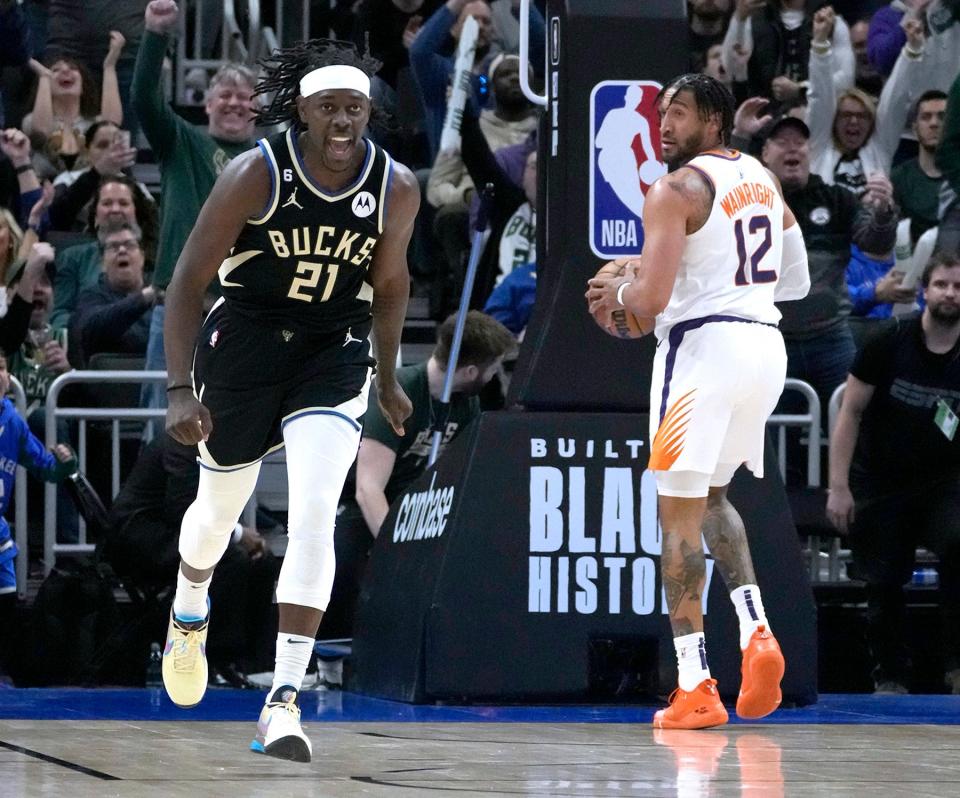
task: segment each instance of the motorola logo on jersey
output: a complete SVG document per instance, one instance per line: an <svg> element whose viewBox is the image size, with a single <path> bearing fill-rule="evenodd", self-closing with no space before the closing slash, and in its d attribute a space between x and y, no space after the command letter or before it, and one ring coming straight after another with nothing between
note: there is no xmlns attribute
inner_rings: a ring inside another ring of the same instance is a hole
<svg viewBox="0 0 960 798"><path fill-rule="evenodd" d="M355 215L360 218L364 218L369 216L376 210L376 200L370 192L366 191L361 191L355 197L352 203L352 210Z"/></svg>
<svg viewBox="0 0 960 798"><path fill-rule="evenodd" d="M658 573L662 537L657 514L655 474L645 468L648 452L645 441L637 439L615 440L530 438L529 497L528 612L546 614L667 614L667 604ZM702 604L705 614L714 561L709 557Z"/></svg>
<svg viewBox="0 0 960 798"><path fill-rule="evenodd" d="M590 247L598 257L611 258L638 253L643 245L642 216L645 195L650 186L668 171L660 159L659 117L656 107L656 97L662 87L656 81L636 81L604 81L596 85L591 93L590 158Z"/></svg>
<svg viewBox="0 0 960 798"><path fill-rule="evenodd" d="M403 497L394 527L393 542L416 541L440 537L443 533L452 507L455 488L452 486L434 489L437 474L434 473L427 491L406 493Z"/></svg>

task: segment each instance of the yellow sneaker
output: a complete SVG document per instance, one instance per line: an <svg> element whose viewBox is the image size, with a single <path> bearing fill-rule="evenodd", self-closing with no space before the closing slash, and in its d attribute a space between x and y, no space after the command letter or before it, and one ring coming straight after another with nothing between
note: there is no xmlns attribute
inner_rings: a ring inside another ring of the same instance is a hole
<svg viewBox="0 0 960 798"><path fill-rule="evenodd" d="M178 619L172 613L168 628L167 639L162 660L162 676L165 689L172 702L183 708L189 708L198 704L203 697L207 686L208 676L205 647L209 623L209 611L206 619L194 622L185 622Z"/></svg>

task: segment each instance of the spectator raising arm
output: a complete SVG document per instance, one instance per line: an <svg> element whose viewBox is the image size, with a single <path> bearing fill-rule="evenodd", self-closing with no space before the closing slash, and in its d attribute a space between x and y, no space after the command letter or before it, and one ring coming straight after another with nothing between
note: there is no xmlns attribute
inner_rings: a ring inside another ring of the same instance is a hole
<svg viewBox="0 0 960 798"><path fill-rule="evenodd" d="M131 99L142 129L158 160L162 160L177 141L178 117L168 105L163 95L161 73L170 33L176 28L179 12L175 0L154 0L148 4L145 13L145 31L137 56L131 89Z"/></svg>
<svg viewBox="0 0 960 798"><path fill-rule="evenodd" d="M119 32L114 30L109 33L109 49L103 63L103 72L101 94L100 119L112 121L119 126L123 120L123 112L120 97L116 66L126 41L123 35Z"/></svg>

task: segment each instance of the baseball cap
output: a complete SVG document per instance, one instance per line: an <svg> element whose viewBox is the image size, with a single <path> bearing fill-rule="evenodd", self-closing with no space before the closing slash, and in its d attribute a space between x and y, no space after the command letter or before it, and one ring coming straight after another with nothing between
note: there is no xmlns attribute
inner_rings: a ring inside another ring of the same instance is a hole
<svg viewBox="0 0 960 798"><path fill-rule="evenodd" d="M806 123L802 120L794 116L784 115L774 122L766 134L766 138L773 138L781 129L793 128L802 134L805 138L809 139L811 135L810 130Z"/></svg>

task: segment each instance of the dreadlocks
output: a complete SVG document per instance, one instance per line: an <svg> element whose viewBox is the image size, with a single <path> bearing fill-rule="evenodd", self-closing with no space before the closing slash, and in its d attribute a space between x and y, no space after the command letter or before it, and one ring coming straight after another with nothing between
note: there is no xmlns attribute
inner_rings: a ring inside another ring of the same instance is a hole
<svg viewBox="0 0 960 798"><path fill-rule="evenodd" d="M288 48L276 50L268 58L262 59L259 63L266 73L257 86L254 94L259 95L275 93L272 99L256 116L256 124L263 126L287 123L299 122L296 100L300 93L299 82L303 76L314 69L334 65L343 65L356 67L371 77L379 70L381 63L367 54L361 53L353 43L326 39L313 39Z"/></svg>
<svg viewBox="0 0 960 798"><path fill-rule="evenodd" d="M730 92L715 78L699 73L688 73L678 77L662 89L657 99L658 106L661 99L668 91L672 92L671 101L680 91L687 90L693 95L700 118L707 122L713 116L718 114L720 127L719 133L721 144L728 144L732 131L734 115L734 101Z"/></svg>

